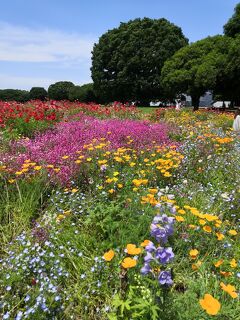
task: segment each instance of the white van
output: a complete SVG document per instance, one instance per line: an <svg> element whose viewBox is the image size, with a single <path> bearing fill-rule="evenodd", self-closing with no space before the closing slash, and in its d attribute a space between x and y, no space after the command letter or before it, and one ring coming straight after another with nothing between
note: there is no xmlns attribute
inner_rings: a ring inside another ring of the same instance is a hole
<svg viewBox="0 0 240 320"><path fill-rule="evenodd" d="M225 103L225 107L228 108L230 107L230 103L232 102L229 101L217 101L213 103L212 102L212 107L215 108L222 108L223 107L223 103Z"/></svg>

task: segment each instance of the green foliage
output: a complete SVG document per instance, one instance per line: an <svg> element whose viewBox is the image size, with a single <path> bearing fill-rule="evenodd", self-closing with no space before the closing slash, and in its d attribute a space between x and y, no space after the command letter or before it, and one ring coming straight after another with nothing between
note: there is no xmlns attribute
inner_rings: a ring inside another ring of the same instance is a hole
<svg viewBox="0 0 240 320"><path fill-rule="evenodd" d="M72 82L66 81L59 81L61 82L57 82L49 86L48 91L48 95L50 99L57 100L63 100L68 99L69 91L70 89L74 87L74 85Z"/></svg>
<svg viewBox="0 0 240 320"><path fill-rule="evenodd" d="M227 61L227 56L230 45L232 41L230 38L223 36L217 36L213 37L208 37L181 49L171 58L166 62L162 70L161 78L163 87L165 88L167 96L172 97L177 94L186 93L192 96L193 105L198 108L199 98L208 90L213 90L221 86L220 76L225 73L225 69ZM222 77L221 81L224 81L224 77Z"/></svg>
<svg viewBox="0 0 240 320"><path fill-rule="evenodd" d="M121 23L119 27L111 30L101 36L98 43L94 45L92 60L92 76L97 94L107 101L112 101L116 100L121 101L143 101L141 100L149 101L152 99L162 97L162 92L159 77L162 68L165 61L175 53L179 49L187 44L187 40L184 36L181 29L165 19L153 19L146 18L132 20L127 23Z"/></svg>
<svg viewBox="0 0 240 320"><path fill-rule="evenodd" d="M40 100L44 101L47 97L47 91L42 87L32 87L29 93L30 99L34 100L37 99L35 100Z"/></svg>
<svg viewBox="0 0 240 320"><path fill-rule="evenodd" d="M238 35L231 43L228 54L227 58L225 71L224 76L225 78L223 82L222 80L222 85L219 89L219 92L221 92L225 93L229 100L235 101L235 105L240 106L240 83L238 79L239 79L240 75L240 35Z"/></svg>
<svg viewBox="0 0 240 320"><path fill-rule="evenodd" d="M240 3L238 3L235 8L234 14L233 15L229 20L224 26L224 31L225 35L232 37L234 37L239 34L240 34Z"/></svg>
<svg viewBox="0 0 240 320"><path fill-rule="evenodd" d="M92 102L96 101L96 96L93 89L93 83L89 83L81 86L75 86L71 88L70 88L68 97L70 101L74 101L77 100L81 102Z"/></svg>
<svg viewBox="0 0 240 320"><path fill-rule="evenodd" d="M29 100L30 99L29 94L29 92L25 90L11 89L4 89L0 90L0 100L5 101L10 101L25 102Z"/></svg>
<svg viewBox="0 0 240 320"><path fill-rule="evenodd" d="M6 180L0 180L0 187L1 191L0 196L0 237L1 243L7 242L13 237L19 235L19 233L29 228L30 224L32 220L38 218L38 216L45 200L45 196L49 186L45 175L41 175L43 176L33 178L32 180L27 183L24 181L19 181L9 185Z"/></svg>

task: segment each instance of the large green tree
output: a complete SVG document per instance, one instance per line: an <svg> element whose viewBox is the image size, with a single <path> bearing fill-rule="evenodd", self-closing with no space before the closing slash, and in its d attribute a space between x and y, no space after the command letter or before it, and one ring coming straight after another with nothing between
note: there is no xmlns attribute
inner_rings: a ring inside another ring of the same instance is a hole
<svg viewBox="0 0 240 320"><path fill-rule="evenodd" d="M61 81L50 85L48 89L48 95L50 99L57 100L63 100L68 99L69 92L70 88L74 87L74 85L72 82L66 81Z"/></svg>
<svg viewBox="0 0 240 320"><path fill-rule="evenodd" d="M226 66L224 70L225 71L224 76L224 86L222 91L227 95L228 99L234 102L236 106L240 106L240 33L231 43L227 57Z"/></svg>
<svg viewBox="0 0 240 320"><path fill-rule="evenodd" d="M192 98L192 103L195 109L198 109L200 96L204 94L208 90L213 90L223 88L223 82L224 84L226 74L225 69L230 45L233 40L229 37L217 35L219 36L208 37L181 49L170 58L165 64L162 70L161 77L161 82L165 90L166 95L169 97L173 97L178 94L184 93L189 94Z"/></svg>
<svg viewBox="0 0 240 320"><path fill-rule="evenodd" d="M145 18L132 20L127 23L121 23L119 27L109 31L101 36L98 43L94 45L92 56L92 78L94 82L94 87L98 95L107 101L111 101L115 100L124 101L130 100L147 101L161 97L162 93L159 77L162 68L165 61L181 48L187 45L188 41L184 36L180 28L165 19L153 19Z"/></svg>
<svg viewBox="0 0 240 320"><path fill-rule="evenodd" d="M229 20L224 26L224 31L225 35L232 37L234 37L239 34L240 34L240 3L238 3L235 8L234 14L233 15Z"/></svg>

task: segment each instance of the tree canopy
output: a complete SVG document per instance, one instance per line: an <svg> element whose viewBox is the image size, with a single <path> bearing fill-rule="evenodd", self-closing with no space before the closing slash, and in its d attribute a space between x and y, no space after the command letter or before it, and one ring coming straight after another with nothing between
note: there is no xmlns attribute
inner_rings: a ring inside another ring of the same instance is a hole
<svg viewBox="0 0 240 320"><path fill-rule="evenodd" d="M44 100L47 98L47 91L42 87L32 87L29 93L29 95L30 99L35 100L33 99L38 99L43 101Z"/></svg>
<svg viewBox="0 0 240 320"><path fill-rule="evenodd" d="M48 91L48 95L50 99L59 100L63 100L68 99L69 92L70 88L74 87L74 85L72 82L66 81L59 81L61 82L56 82L56 83L49 86Z"/></svg>
<svg viewBox="0 0 240 320"><path fill-rule="evenodd" d="M69 100L72 101L77 100L81 102L91 102L96 101L96 96L93 89L93 83L89 83L81 86L75 86L69 89Z"/></svg>
<svg viewBox="0 0 240 320"><path fill-rule="evenodd" d="M5 101L10 101L25 102L29 100L29 92L25 90L13 89L4 89L0 90L0 100Z"/></svg>
<svg viewBox="0 0 240 320"><path fill-rule="evenodd" d="M161 77L161 81L167 96L171 97L177 94L186 93L191 95L193 105L198 109L199 98L208 90L213 90L222 87L226 72L225 70L227 63L229 48L233 40L229 37L217 35L219 36L208 37L181 49L170 58L165 64L162 70Z"/></svg>
<svg viewBox="0 0 240 320"><path fill-rule="evenodd" d="M229 20L224 26L224 31L225 35L232 37L234 37L239 34L240 34L240 3L238 3L235 8L234 14L233 15Z"/></svg>
<svg viewBox="0 0 240 320"><path fill-rule="evenodd" d="M94 45L92 56L92 77L96 91L100 96L104 97L105 101L112 101L116 100L123 101L130 100L134 101L141 100L149 100L161 97L162 91L160 83L160 75L164 62L174 54L179 49L187 45L188 41L183 34L181 29L165 19L153 19L146 18L132 20L127 23L121 23L119 27L109 31L101 36L98 43Z"/></svg>

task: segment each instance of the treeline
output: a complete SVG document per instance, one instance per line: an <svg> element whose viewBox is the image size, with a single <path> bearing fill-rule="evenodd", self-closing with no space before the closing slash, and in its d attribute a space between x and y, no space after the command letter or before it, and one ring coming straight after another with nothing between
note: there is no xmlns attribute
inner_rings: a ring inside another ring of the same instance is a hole
<svg viewBox="0 0 240 320"><path fill-rule="evenodd" d="M80 86L76 86L71 82L65 81L61 81L49 86L48 91L41 87L33 87L30 91L14 89L4 89L0 90L0 100L5 101L9 101L26 102L30 100L34 100L38 99L43 101L47 99L60 100L68 100L73 101L77 100L83 102L89 102L100 101L95 94L93 88L93 84L91 83Z"/></svg>
<svg viewBox="0 0 240 320"><path fill-rule="evenodd" d="M181 29L164 19L136 19L127 23L121 23L120 27L109 31L100 37L99 42L94 46L92 58L92 76L95 91L103 96L105 100L134 101L139 101L145 104L155 100L165 101L175 99L183 94L190 95L192 99L192 104L197 110L200 98L205 92L210 90L213 94L215 100L231 101L232 105L240 106L240 2L236 7L233 15L224 26L224 35L218 35L206 38L188 45L188 41L184 36Z"/></svg>
<svg viewBox="0 0 240 320"><path fill-rule="evenodd" d="M224 26L224 35L212 36L190 44L179 27L165 19L151 19L147 18L132 20L126 23L121 23L119 27L108 31L100 37L98 43L94 45L92 56L92 63L91 72L93 83L77 86L68 81L63 81L50 85L47 92L44 88L35 87L28 91L8 89L0 91L0 100L14 100L23 102L32 99L39 99L43 100L47 98L58 100L68 99L74 101L107 103L112 101L131 102L148 105L150 101L171 101L183 94L191 96L193 105L197 110L200 97L207 91L211 90L216 100L232 101L232 105L240 106L240 2L236 7L233 15Z"/></svg>

